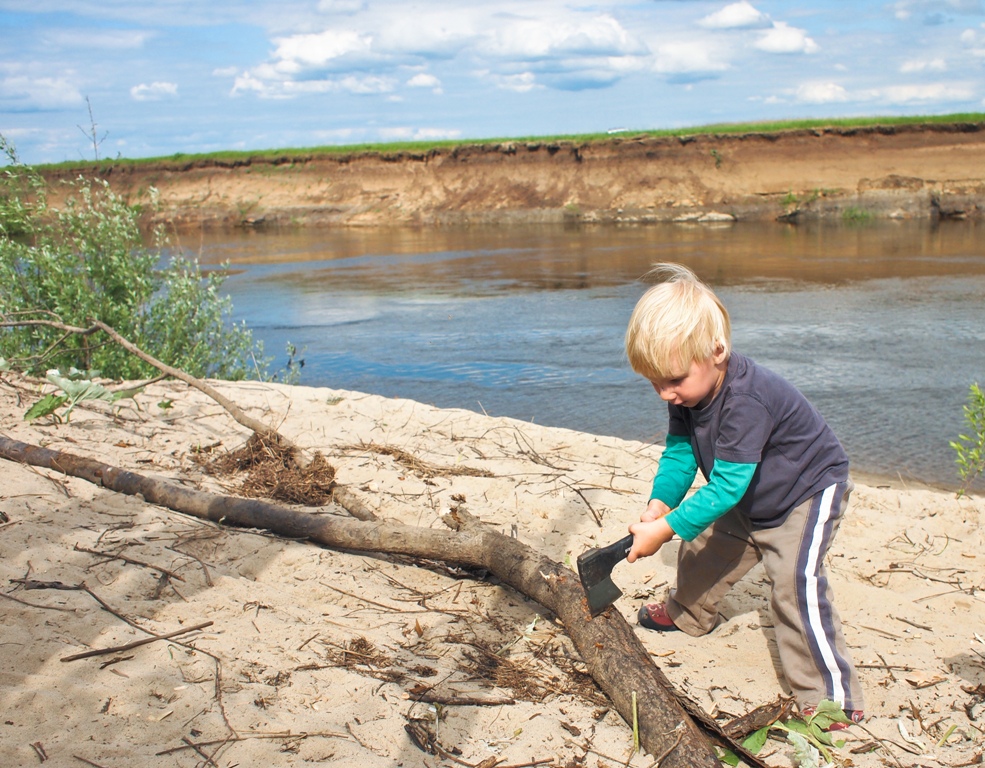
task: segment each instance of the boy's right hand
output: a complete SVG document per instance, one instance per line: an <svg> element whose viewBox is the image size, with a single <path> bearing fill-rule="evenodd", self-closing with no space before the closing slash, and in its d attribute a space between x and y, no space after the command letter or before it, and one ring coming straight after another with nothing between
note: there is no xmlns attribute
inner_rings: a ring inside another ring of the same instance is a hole
<svg viewBox="0 0 985 768"><path fill-rule="evenodd" d="M665 516L671 511L670 507L660 500L655 498L650 500L645 510L641 515L640 522L650 522Z"/></svg>
<svg viewBox="0 0 985 768"><path fill-rule="evenodd" d="M665 519L635 523L629 526L629 532L633 534L634 538L632 547L627 556L627 562L632 563L641 557L647 557L657 552L662 546L673 538L674 532Z"/></svg>

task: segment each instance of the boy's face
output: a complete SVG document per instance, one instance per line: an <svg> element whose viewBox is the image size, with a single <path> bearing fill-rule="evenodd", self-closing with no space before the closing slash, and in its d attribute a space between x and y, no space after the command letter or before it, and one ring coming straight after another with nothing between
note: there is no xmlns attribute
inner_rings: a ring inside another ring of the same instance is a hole
<svg viewBox="0 0 985 768"><path fill-rule="evenodd" d="M709 404L717 394L724 380L727 367L727 355L720 347L713 355L702 360L693 361L687 368L674 372L668 379L651 379L650 381L657 394L666 402L686 408L702 408Z"/></svg>

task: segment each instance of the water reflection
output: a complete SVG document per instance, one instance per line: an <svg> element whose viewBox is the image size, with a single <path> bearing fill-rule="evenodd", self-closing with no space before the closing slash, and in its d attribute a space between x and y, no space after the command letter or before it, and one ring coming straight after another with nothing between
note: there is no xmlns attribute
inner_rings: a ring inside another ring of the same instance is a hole
<svg viewBox="0 0 985 768"><path fill-rule="evenodd" d="M838 432L859 470L953 485L956 479L950 441L962 428L961 408L971 381L985 381L985 349L981 308L985 290L985 259L980 230L972 223L948 223L935 227L908 221L855 227L746 224L731 226L567 227L551 226L211 233L182 240L206 265L230 261L237 271L226 283L237 310L275 355L290 341L306 348L303 383L354 389L636 439L660 439L666 424L663 408L624 362L621 344L626 318L643 288L637 279L657 260L684 262L717 288L733 315L736 348L790 378L812 398Z"/></svg>

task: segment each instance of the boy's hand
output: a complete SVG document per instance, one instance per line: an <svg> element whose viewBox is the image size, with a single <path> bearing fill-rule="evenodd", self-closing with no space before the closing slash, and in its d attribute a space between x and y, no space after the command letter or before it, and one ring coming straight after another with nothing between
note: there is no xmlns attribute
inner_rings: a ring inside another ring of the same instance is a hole
<svg viewBox="0 0 985 768"><path fill-rule="evenodd" d="M629 531L634 537L633 545L627 556L627 562L634 563L638 558L653 555L662 546L673 538L674 534L673 530L663 517L654 520L640 522L629 525Z"/></svg>
<svg viewBox="0 0 985 768"><path fill-rule="evenodd" d="M641 522L649 522L665 516L671 511L671 508L659 499L654 498L650 500L644 512L640 518Z"/></svg>

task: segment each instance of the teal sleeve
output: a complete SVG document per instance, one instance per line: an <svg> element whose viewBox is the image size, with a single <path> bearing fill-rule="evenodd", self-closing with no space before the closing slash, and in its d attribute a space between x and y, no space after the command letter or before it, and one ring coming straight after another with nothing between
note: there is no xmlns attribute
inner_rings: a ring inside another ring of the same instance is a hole
<svg viewBox="0 0 985 768"><path fill-rule="evenodd" d="M683 502L665 518L672 529L684 540L691 541L716 520L736 505L742 498L748 488L757 467L758 463L733 463L720 460L716 460L708 483Z"/></svg>
<svg viewBox="0 0 985 768"><path fill-rule="evenodd" d="M686 436L668 435L666 439L666 446L659 461L657 474L654 480L650 499L658 499L673 509L681 503L694 481L698 466L691 447L690 438Z"/></svg>

